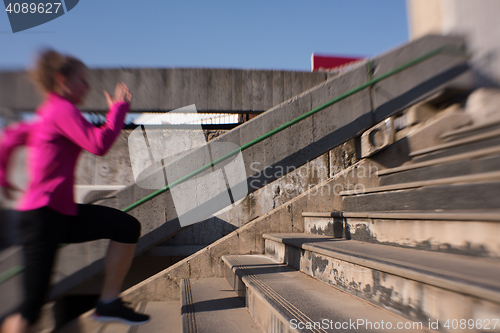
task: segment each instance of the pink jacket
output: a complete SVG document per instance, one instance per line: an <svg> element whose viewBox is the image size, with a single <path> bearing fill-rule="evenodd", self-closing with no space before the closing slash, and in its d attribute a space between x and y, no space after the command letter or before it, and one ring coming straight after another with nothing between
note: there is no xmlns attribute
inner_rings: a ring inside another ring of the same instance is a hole
<svg viewBox="0 0 500 333"><path fill-rule="evenodd" d="M30 179L26 192L18 204L17 209L22 211L31 210L47 206L63 214L70 215L77 215L77 206L74 202L73 192L75 167L82 148L96 155L102 156L107 152L123 128L125 116L130 107L126 102L115 103L107 114L107 122L99 128L88 122L74 105L62 97L54 93L50 93L42 105L36 110L37 118L33 123L18 123L6 128L0 141L0 186L7 186L6 172L9 157L16 146L26 144L29 152L27 160Z"/></svg>

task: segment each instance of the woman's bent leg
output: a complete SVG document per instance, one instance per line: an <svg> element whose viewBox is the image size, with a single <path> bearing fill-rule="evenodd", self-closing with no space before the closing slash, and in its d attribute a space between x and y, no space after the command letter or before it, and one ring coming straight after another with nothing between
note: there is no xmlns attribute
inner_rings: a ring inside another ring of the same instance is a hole
<svg viewBox="0 0 500 333"><path fill-rule="evenodd" d="M110 242L105 259L105 277L102 289L101 299L106 300L117 298L119 295L126 275L132 262L134 256L136 244L118 243L120 242L110 241Z"/></svg>
<svg viewBox="0 0 500 333"><path fill-rule="evenodd" d="M100 321L117 321L135 325L144 323L149 320L149 316L137 313L123 303L119 297L124 280L134 256L136 244L139 238L141 226L137 219L116 209L95 205L79 205L79 211L77 219L72 224L72 230L68 235L67 242L78 242L104 238L111 239L105 259L105 279L100 300L97 304L93 319Z"/></svg>
<svg viewBox="0 0 500 333"><path fill-rule="evenodd" d="M96 205L79 205L78 215L72 223L72 228L67 234L66 242L70 243L86 241L97 239L111 239L105 259L105 279L102 291L101 299L109 299L118 297L122 287L123 282L132 262L135 251L135 247L140 235L141 226L139 221L132 216L119 210L113 208Z"/></svg>

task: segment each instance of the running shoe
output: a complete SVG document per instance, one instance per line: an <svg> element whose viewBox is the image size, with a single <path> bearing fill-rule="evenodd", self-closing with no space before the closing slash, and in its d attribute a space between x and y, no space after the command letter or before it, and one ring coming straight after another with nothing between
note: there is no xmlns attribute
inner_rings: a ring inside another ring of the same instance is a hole
<svg viewBox="0 0 500 333"><path fill-rule="evenodd" d="M92 316L94 320L102 322L111 322L115 321L120 322L127 325L138 325L146 323L149 321L150 317L149 315L137 313L131 308L126 306L126 304L131 304L124 302L119 298L116 300L106 304L99 301L97 302L95 311Z"/></svg>

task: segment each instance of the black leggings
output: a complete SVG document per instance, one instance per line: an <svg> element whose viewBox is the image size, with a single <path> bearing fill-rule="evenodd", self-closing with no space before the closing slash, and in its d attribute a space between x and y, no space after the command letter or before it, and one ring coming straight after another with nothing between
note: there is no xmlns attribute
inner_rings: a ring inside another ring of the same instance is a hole
<svg viewBox="0 0 500 333"><path fill-rule="evenodd" d="M25 267L23 284L24 290L24 300L20 307L19 313L31 324L35 324L45 300L49 286L55 255L59 245L65 243L77 243L101 239L110 239L117 242L135 244L140 236L141 226L137 219L117 209L95 205L78 205L78 215L72 216L59 213L47 207L34 210L21 212L20 222L22 243L23 241Z"/></svg>

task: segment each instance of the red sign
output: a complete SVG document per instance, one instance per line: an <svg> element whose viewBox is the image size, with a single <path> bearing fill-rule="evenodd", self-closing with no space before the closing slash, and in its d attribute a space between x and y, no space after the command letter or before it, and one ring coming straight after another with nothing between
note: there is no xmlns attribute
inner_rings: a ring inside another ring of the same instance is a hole
<svg viewBox="0 0 500 333"><path fill-rule="evenodd" d="M321 55L317 55L313 53L311 58L312 66L312 71L339 71L346 67L355 63L365 58L357 57L344 57Z"/></svg>

